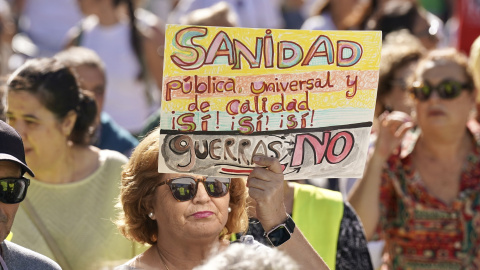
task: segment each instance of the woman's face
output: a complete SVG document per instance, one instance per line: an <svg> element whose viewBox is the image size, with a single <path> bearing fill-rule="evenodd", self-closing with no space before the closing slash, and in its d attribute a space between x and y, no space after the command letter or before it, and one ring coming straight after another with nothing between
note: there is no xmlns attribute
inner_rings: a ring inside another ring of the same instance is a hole
<svg viewBox="0 0 480 270"><path fill-rule="evenodd" d="M209 238L216 239L227 223L228 217L228 210L230 198L229 192L224 196L219 198L211 197L207 194L203 183L198 183L198 188L195 197L189 201L181 202L177 201L173 196L168 185L162 185L156 188L153 208L158 227L158 239L180 239L184 238L189 239L207 239ZM161 181L176 178L180 176L190 176L179 174L163 174ZM202 178L195 174L195 178Z"/></svg>
<svg viewBox="0 0 480 270"><path fill-rule="evenodd" d="M413 105L409 96L407 79L411 76L418 61L412 61L408 63L394 71L393 76L392 85L390 93L386 96L384 101L385 105L389 107L395 111L401 111L410 114L412 110Z"/></svg>
<svg viewBox="0 0 480 270"><path fill-rule="evenodd" d="M428 100L424 101L415 100L416 104L417 120L419 125L422 129L433 128L464 127L468 120L475 103L475 92L470 90L462 89L460 95L452 99L442 99L436 91L431 94ZM419 79L422 83L427 83L435 87L446 80L456 81L463 85L468 82L467 77L465 73L464 68L453 62L449 61L442 62L444 63L434 62L425 63L425 68Z"/></svg>
<svg viewBox="0 0 480 270"><path fill-rule="evenodd" d="M67 137L62 130L62 125L57 119L54 114L44 107L42 103L33 95L25 91L10 91L8 94L8 100L7 119L9 123L22 137L24 145L26 160L30 167L35 171L46 167L59 157L59 155L64 149L67 143Z"/></svg>

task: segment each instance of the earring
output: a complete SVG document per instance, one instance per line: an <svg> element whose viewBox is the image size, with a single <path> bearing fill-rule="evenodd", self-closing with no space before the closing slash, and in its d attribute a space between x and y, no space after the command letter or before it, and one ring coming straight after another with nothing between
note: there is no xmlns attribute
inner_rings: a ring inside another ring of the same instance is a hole
<svg viewBox="0 0 480 270"><path fill-rule="evenodd" d="M228 207L228 213L231 213L232 210L231 207Z"/></svg>
<svg viewBox="0 0 480 270"><path fill-rule="evenodd" d="M155 213L151 212L147 215L151 218L149 219L153 219L154 215L154 214Z"/></svg>

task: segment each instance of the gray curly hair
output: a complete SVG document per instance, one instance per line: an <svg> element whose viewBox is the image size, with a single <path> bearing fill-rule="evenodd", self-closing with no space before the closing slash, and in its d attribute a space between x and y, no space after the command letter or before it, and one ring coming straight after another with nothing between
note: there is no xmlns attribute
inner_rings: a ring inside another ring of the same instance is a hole
<svg viewBox="0 0 480 270"><path fill-rule="evenodd" d="M300 269L297 263L286 254L278 249L274 249L264 246L260 247L253 245L235 243L232 244L226 249L219 253L213 255L203 264L194 268L193 270L249 270L253 269L258 270L296 270Z"/></svg>

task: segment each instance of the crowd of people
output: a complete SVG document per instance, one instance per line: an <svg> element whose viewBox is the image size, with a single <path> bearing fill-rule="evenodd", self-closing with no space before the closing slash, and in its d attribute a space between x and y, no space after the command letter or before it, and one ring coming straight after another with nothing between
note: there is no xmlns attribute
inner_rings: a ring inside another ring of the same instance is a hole
<svg viewBox="0 0 480 270"><path fill-rule="evenodd" d="M480 269L480 54L480 2L476 0L194 0L0 0L0 252L0 269L271 269ZM163 72L165 27L166 23L207 26L321 30L382 30L382 46L378 89L367 162L362 179L304 179L285 181L279 161L273 157L255 156L252 161L257 165L246 179L195 175L158 173L160 106Z"/></svg>

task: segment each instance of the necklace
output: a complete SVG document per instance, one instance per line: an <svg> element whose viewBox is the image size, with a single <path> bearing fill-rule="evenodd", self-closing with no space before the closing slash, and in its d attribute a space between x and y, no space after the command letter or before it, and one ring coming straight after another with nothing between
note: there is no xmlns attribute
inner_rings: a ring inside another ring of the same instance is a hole
<svg viewBox="0 0 480 270"><path fill-rule="evenodd" d="M159 256L166 270L169 270L168 266L167 266L164 258L161 252L160 251L158 246L156 244L156 249Z"/></svg>

